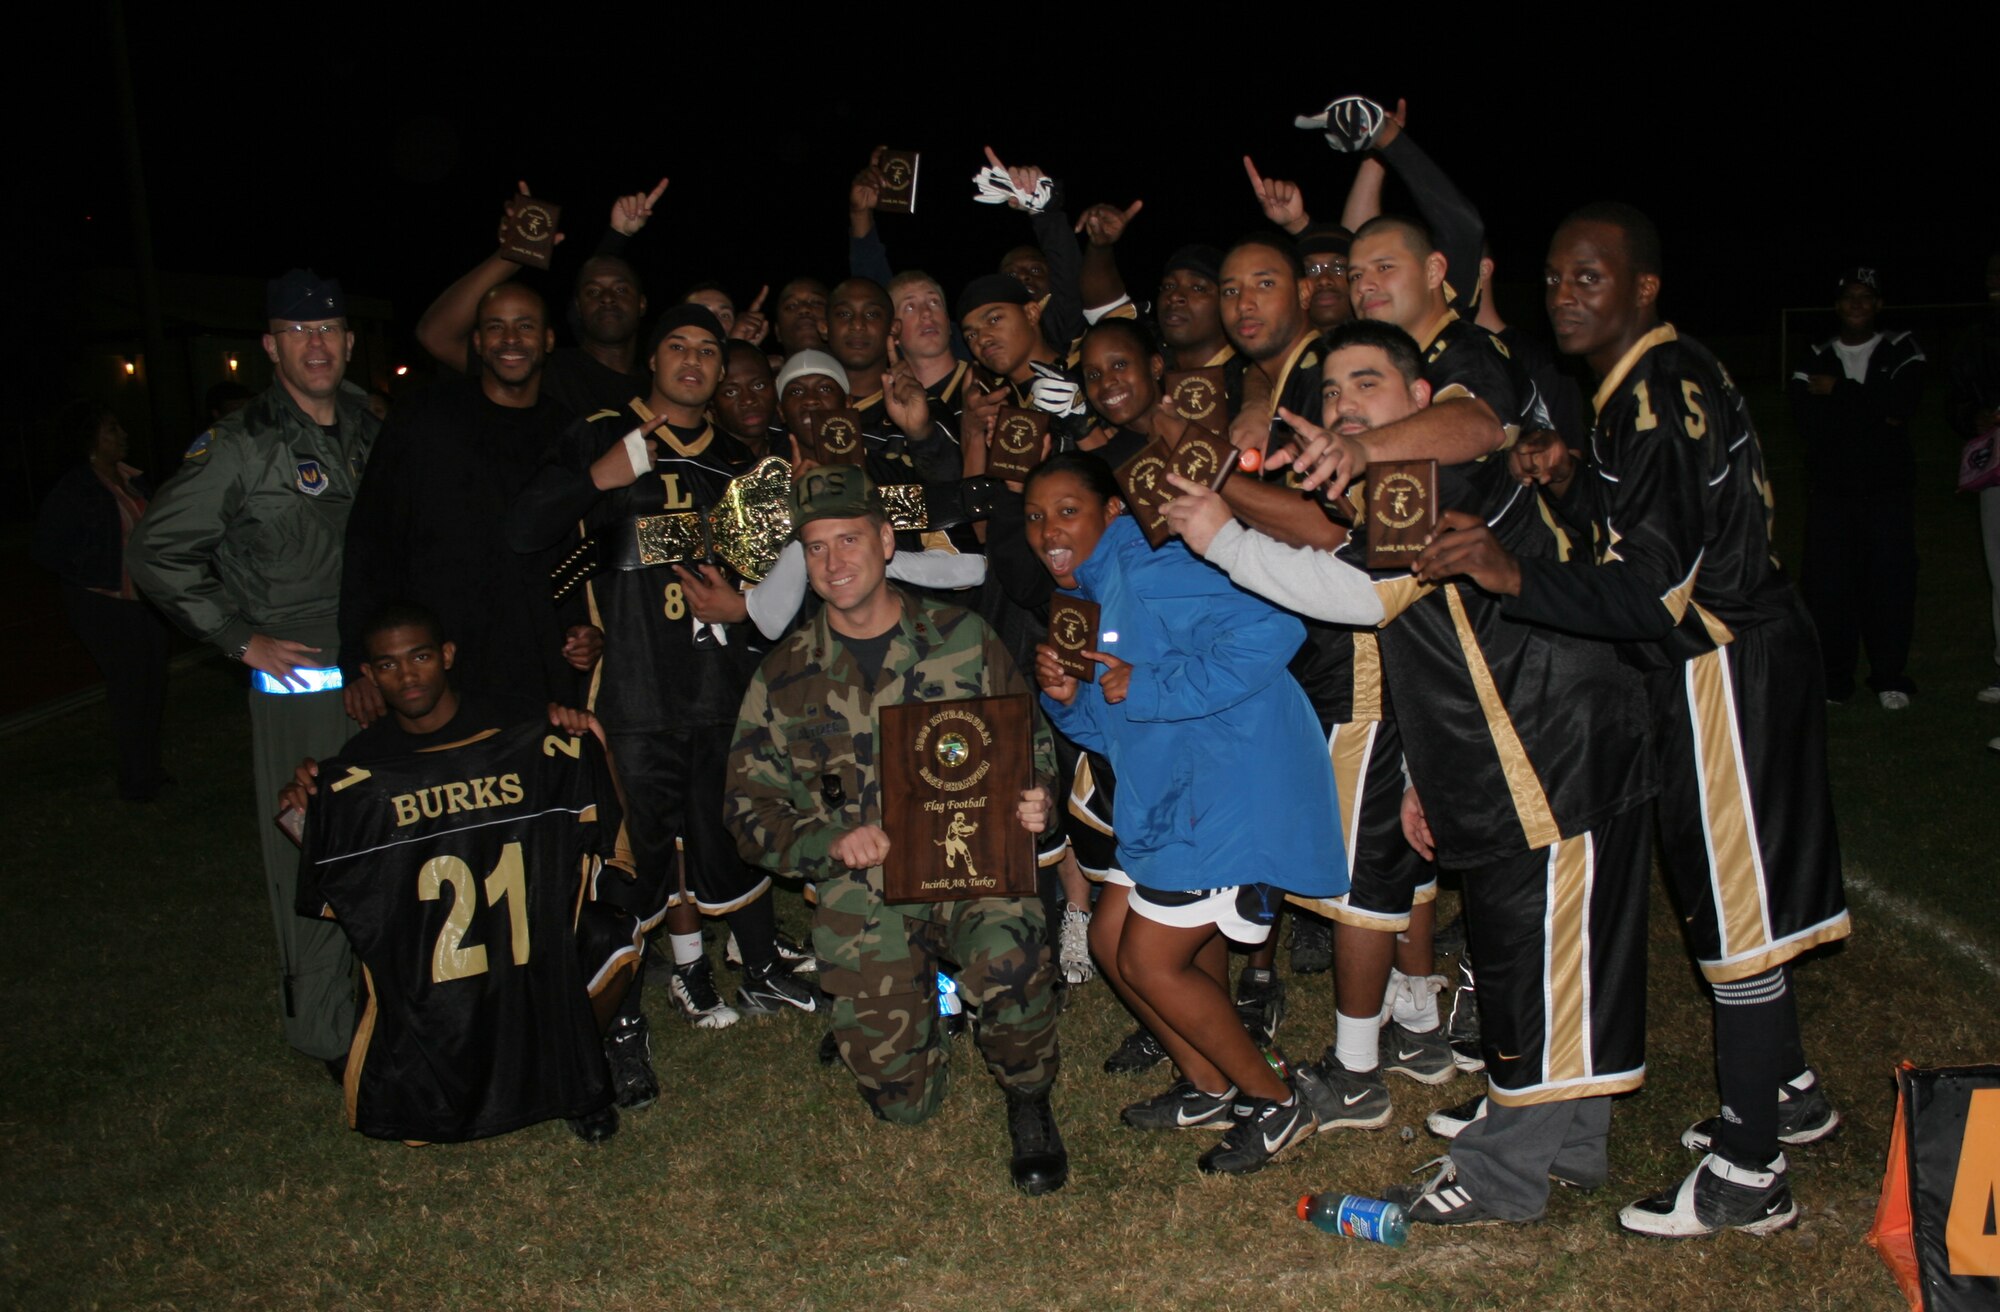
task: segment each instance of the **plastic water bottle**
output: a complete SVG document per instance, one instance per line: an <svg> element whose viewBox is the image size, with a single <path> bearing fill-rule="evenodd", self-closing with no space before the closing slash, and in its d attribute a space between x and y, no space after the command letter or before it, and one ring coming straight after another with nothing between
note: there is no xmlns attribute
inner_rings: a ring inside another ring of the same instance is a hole
<svg viewBox="0 0 2000 1312"><path fill-rule="evenodd" d="M960 1015L963 1010L963 1004L958 995L958 987L955 980L947 973L939 970L937 977L939 1016L948 1018Z"/></svg>
<svg viewBox="0 0 2000 1312"><path fill-rule="evenodd" d="M1328 1192L1300 1197L1297 1206L1297 1215L1323 1231L1400 1248L1407 1242L1408 1226L1404 1211L1398 1204L1384 1200Z"/></svg>

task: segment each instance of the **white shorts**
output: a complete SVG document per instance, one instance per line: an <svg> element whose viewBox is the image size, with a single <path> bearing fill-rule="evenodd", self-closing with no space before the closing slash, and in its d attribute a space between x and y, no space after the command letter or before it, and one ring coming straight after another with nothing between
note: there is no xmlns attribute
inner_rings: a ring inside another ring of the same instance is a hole
<svg viewBox="0 0 2000 1312"><path fill-rule="evenodd" d="M1128 904L1132 911L1156 923L1179 928L1193 928L1211 924L1232 940L1248 945L1260 945L1268 939L1272 926L1255 922L1243 916L1238 905L1239 888L1235 886L1220 889L1186 892L1151 889L1134 884Z"/></svg>

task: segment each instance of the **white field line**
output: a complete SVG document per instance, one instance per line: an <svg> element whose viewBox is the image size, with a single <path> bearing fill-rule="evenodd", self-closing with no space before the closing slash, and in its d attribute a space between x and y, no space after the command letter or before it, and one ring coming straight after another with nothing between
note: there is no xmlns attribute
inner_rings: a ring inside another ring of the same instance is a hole
<svg viewBox="0 0 2000 1312"><path fill-rule="evenodd" d="M1859 867L1848 863L1843 870L1844 887L1865 902L1876 912L1905 930L1915 933L1956 953L1994 979L2000 982L2000 966L1979 943L1931 913L1921 909L1878 885Z"/></svg>

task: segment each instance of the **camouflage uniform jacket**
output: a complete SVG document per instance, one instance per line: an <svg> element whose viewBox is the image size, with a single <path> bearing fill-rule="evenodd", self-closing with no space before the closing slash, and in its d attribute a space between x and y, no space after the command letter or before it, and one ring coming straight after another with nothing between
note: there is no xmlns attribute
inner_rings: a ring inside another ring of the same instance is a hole
<svg viewBox="0 0 2000 1312"><path fill-rule="evenodd" d="M746 861L780 873L793 872L816 883L820 907L851 911L881 904L882 870L850 871L828 851L843 832L883 821L874 747L878 707L914 701L943 701L1030 691L1003 644L979 615L899 589L904 614L873 688L863 686L856 662L829 626L825 609L766 657L743 699L731 756L727 822ZM1051 733L1037 712L1034 743L1035 781L1054 795L1056 767ZM939 918L931 904L898 904L904 917L927 920Z"/></svg>

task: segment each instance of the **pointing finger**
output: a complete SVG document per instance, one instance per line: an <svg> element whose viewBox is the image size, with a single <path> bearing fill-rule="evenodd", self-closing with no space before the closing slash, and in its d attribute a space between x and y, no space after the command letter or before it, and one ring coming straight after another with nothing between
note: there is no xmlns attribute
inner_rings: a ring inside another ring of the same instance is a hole
<svg viewBox="0 0 2000 1312"><path fill-rule="evenodd" d="M985 146L984 151L987 159L992 167L1004 173L1008 171L1005 165L990 146Z"/></svg>
<svg viewBox="0 0 2000 1312"><path fill-rule="evenodd" d="M646 197L646 204L648 208L656 204L669 184L669 179L663 176L658 183Z"/></svg>
<svg viewBox="0 0 2000 1312"><path fill-rule="evenodd" d="M761 311L769 291L768 285L764 285L749 307L749 313L757 313Z"/></svg>
<svg viewBox="0 0 2000 1312"><path fill-rule="evenodd" d="M1245 154L1243 161L1250 183L1254 191L1261 196L1265 189L1265 184L1257 170L1251 157Z"/></svg>

